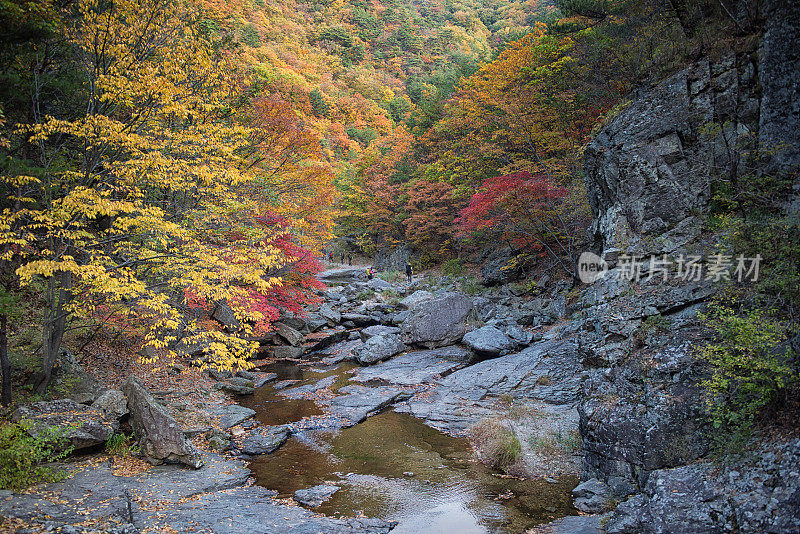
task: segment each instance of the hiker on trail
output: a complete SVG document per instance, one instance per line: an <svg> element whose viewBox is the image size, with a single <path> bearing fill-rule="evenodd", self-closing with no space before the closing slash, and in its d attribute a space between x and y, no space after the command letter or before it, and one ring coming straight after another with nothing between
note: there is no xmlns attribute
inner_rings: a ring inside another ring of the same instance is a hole
<svg viewBox="0 0 800 534"><path fill-rule="evenodd" d="M348 253L347 257L348 261L348 265L351 266L352 266L352 254L350 253Z"/></svg>
<svg viewBox="0 0 800 534"><path fill-rule="evenodd" d="M405 267L408 283L411 284L413 271L412 266L408 262Z"/></svg>
<svg viewBox="0 0 800 534"><path fill-rule="evenodd" d="M333 256L333 252L329 252L328 257L330 263L333 263L334 259Z"/></svg>
<svg viewBox="0 0 800 534"><path fill-rule="evenodd" d="M367 275L369 280L372 280L374 275L374 269L371 267L369 267Z"/></svg>

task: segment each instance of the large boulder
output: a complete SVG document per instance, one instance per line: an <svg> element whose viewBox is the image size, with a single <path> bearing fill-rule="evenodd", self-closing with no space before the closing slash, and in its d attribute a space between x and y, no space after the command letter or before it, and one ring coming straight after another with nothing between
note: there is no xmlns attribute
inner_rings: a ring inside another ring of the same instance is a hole
<svg viewBox="0 0 800 534"><path fill-rule="evenodd" d="M324 303L320 308L318 312L319 316L326 320L329 326L334 327L341 323L342 318L341 313L337 310L335 310L328 305Z"/></svg>
<svg viewBox="0 0 800 534"><path fill-rule="evenodd" d="M27 432L35 438L44 435L49 427L55 427L64 431L62 448L72 447L76 450L103 444L118 430L118 423L115 417L108 418L102 410L80 404L68 399L61 399L53 401L42 401L20 407L13 413L12 417L15 422L26 420L32 423Z"/></svg>
<svg viewBox="0 0 800 534"><path fill-rule="evenodd" d="M408 348L403 342L399 334L393 333L388 333L371 337L361 346L354 351L354 355L357 362L363 365L368 365L388 359L408 349Z"/></svg>
<svg viewBox="0 0 800 534"><path fill-rule="evenodd" d="M242 326L241 323L236 316L233 310L227 302L226 300L222 300L217 302L213 311L212 317L224 325L229 332L236 332L240 330Z"/></svg>
<svg viewBox="0 0 800 534"><path fill-rule="evenodd" d="M467 333L462 339L462 343L472 349L477 356L482 357L494 357L507 354L511 352L517 347L517 343L499 329L492 326L485 326Z"/></svg>
<svg viewBox="0 0 800 534"><path fill-rule="evenodd" d="M132 425L141 450L148 462L157 465L167 462L179 462L196 469L203 465L200 453L193 444L185 439L181 425L176 421L167 408L157 402L138 378L132 376L122 385L122 390L128 400L128 408L130 412Z"/></svg>
<svg viewBox="0 0 800 534"><path fill-rule="evenodd" d="M401 334L403 342L409 345L416 345L428 348L436 348L455 344L460 342L466 332L466 319L472 308L472 302L470 298L460 293L449 293L440 297L421 302L411 310L401 326Z"/></svg>
<svg viewBox="0 0 800 534"><path fill-rule="evenodd" d="M431 292L424 290L418 290L406 297L399 302L399 307L403 309L409 310L421 303L434 298L434 296Z"/></svg>

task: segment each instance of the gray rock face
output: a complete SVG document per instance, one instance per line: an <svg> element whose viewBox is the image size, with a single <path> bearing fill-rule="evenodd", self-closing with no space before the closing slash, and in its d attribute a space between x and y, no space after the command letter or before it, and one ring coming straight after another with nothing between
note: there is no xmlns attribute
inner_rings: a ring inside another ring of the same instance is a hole
<svg viewBox="0 0 800 534"><path fill-rule="evenodd" d="M517 344L508 336L498 329L492 326L485 326L467 333L462 339L462 343L470 348L480 357L495 357L501 355L508 354L516 348Z"/></svg>
<svg viewBox="0 0 800 534"><path fill-rule="evenodd" d="M505 248L494 251L488 258L481 271L483 278L483 285L487 286L491 286L508 283L517 280L522 274L522 270L520 266L511 264L514 255L510 248Z"/></svg>
<svg viewBox="0 0 800 534"><path fill-rule="evenodd" d="M368 417L381 411L394 403L408 398L410 393L401 388L393 387L366 387L358 385L350 385L339 389L340 395L330 401L330 412L339 422L334 426L347 427L360 423Z"/></svg>
<svg viewBox="0 0 800 534"><path fill-rule="evenodd" d="M250 379L237 376L226 379L218 384L219 389L231 393L241 395L249 395L254 393L255 382L251 379Z"/></svg>
<svg viewBox="0 0 800 534"><path fill-rule="evenodd" d="M658 470L652 473L642 493L622 503L612 515L606 526L606 532L610 534L693 533L739 532L744 533L760 533L799 532L800 526L800 440L795 439L785 443L760 447L735 466L726 465L720 468L706 461L671 469Z"/></svg>
<svg viewBox="0 0 800 534"><path fill-rule="evenodd" d="M312 507L317 507L327 500L341 488L338 486L322 484L311 488L298 490L294 492L294 499L301 504Z"/></svg>
<svg viewBox="0 0 800 534"><path fill-rule="evenodd" d="M56 427L66 430L64 448L71 446L77 450L103 444L109 439L118 428L118 423L115 417L108 418L104 412L97 408L86 406L67 399L52 401L42 401L20 407L14 412L12 417L15 422L27 420L33 423L28 432L31 436L36 437L41 436L47 427Z"/></svg>
<svg viewBox="0 0 800 534"><path fill-rule="evenodd" d="M800 5L796 2L778 0L763 1L763 17L766 22L758 53L758 78L763 91L759 116L759 145L764 149L781 147L766 164L766 172L789 174L800 167L800 143L797 142L800 135L800 106L798 102L798 70L800 70L800 56L795 45L800 39Z"/></svg>
<svg viewBox="0 0 800 534"><path fill-rule="evenodd" d="M409 261L413 250L406 246L402 246L394 248L380 248L375 255L373 265L376 270L381 271L399 271L404 273L405 266Z"/></svg>
<svg viewBox="0 0 800 534"><path fill-rule="evenodd" d="M594 373L584 384L584 397L579 407L581 434L583 438L583 477L606 481L609 477L620 477L639 488L643 487L652 471L666 467L672 467L687 463L706 454L709 447L706 424L707 418L703 411L702 393L698 385L703 376L691 353L691 344L680 347L669 347L649 356L637 356L604 372Z"/></svg>
<svg viewBox="0 0 800 534"><path fill-rule="evenodd" d="M131 422L141 450L147 461L155 465L167 462L179 462L196 469L202 466L202 461L199 452L192 443L186 440L180 426L166 408L157 402L150 393L136 377L131 376L122 386L122 390L128 400L128 408L131 414Z"/></svg>
<svg viewBox="0 0 800 534"><path fill-rule="evenodd" d="M247 434L243 440L240 448L242 452L250 455L267 454L275 451L287 440L291 433L291 428L285 425L279 426L272 426L264 428L258 428Z"/></svg>
<svg viewBox="0 0 800 534"><path fill-rule="evenodd" d="M369 339L376 336L390 334L400 334L400 328L381 325L373 325L375 326L370 326L361 330L359 333L361 340L365 342Z"/></svg>
<svg viewBox="0 0 800 534"><path fill-rule="evenodd" d="M380 291L391 289L394 287L392 284L386 281L379 278L374 278L365 284L368 288Z"/></svg>
<svg viewBox="0 0 800 534"><path fill-rule="evenodd" d="M92 403L92 407L99 409L103 412L108 419L118 419L129 413L127 405L127 400L122 392L117 390L106 390Z"/></svg>
<svg viewBox="0 0 800 534"><path fill-rule="evenodd" d="M386 360L408 349L401 339L400 334L390 334L376 335L370 338L360 347L354 351L354 355L357 362L362 365L370 365L379 361Z"/></svg>
<svg viewBox="0 0 800 534"><path fill-rule="evenodd" d="M472 308L472 302L467 296L457 293L448 293L443 296L420 303L411 310L402 325L401 334L404 343L431 349L455 344L460 342L466 332L465 320Z"/></svg>

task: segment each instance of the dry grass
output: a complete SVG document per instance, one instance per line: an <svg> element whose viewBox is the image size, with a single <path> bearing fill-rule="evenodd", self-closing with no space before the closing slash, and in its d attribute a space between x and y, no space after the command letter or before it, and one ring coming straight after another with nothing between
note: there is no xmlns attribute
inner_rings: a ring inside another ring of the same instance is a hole
<svg viewBox="0 0 800 534"><path fill-rule="evenodd" d="M471 428L469 432L470 439L482 462L496 469L500 469L506 472L518 470L522 447L514 432L505 426L497 419L485 419Z"/></svg>

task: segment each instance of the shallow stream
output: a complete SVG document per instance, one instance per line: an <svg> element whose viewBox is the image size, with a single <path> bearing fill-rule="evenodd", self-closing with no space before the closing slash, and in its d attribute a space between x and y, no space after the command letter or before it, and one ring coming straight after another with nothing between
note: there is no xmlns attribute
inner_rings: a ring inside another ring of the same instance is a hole
<svg viewBox="0 0 800 534"><path fill-rule="evenodd" d="M466 438L453 437L437 431L410 415L386 411L352 427L337 431L312 431L293 436L276 452L258 457L250 463L258 484L278 491L280 497L291 497L294 491L325 483L342 487L331 499L314 510L330 516L352 516L361 514L400 522L392 533L456 533L518 532L553 519L576 513L571 503L570 491L577 483L576 477L567 477L555 483L505 478L476 461ZM256 418L266 425L290 423L323 412L312 400L292 400L279 396L269 384L240 403L257 411ZM352 365L347 364L325 369L275 363L263 370L278 373L278 381L288 379L300 380L291 387L312 383L331 375L338 376L333 390L346 384Z"/></svg>

